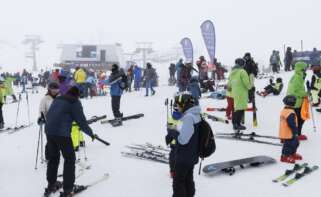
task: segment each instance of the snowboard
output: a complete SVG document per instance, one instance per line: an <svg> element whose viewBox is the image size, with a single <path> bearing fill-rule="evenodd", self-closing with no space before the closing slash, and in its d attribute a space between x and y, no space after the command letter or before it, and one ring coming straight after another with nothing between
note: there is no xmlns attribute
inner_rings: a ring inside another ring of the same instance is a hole
<svg viewBox="0 0 321 197"><path fill-rule="evenodd" d="M271 164L276 163L276 160L270 157L266 156L254 156L256 157L251 157L247 158L234 160L217 163L213 164L207 165L203 168L203 172L207 175L211 175L210 176L218 174L222 172L225 173L229 173L227 174L232 175L234 174L236 170L234 169L237 167L243 168L247 166L257 167L263 165L267 164Z"/></svg>
<svg viewBox="0 0 321 197"><path fill-rule="evenodd" d="M125 121L133 119L138 119L145 116L143 115L145 114L140 113L139 114L129 115L131 116L126 116L121 118L122 121ZM103 120L102 119L101 124L104 124L109 123L113 125L113 123L117 121L117 119L113 119L109 120Z"/></svg>

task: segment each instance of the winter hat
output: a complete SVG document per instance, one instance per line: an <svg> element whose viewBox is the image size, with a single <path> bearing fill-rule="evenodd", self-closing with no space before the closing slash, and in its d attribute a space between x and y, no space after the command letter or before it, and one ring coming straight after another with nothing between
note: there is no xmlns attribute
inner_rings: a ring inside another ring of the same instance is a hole
<svg viewBox="0 0 321 197"><path fill-rule="evenodd" d="M113 71L117 71L119 68L119 67L117 64L113 64L111 67L112 72Z"/></svg>
<svg viewBox="0 0 321 197"><path fill-rule="evenodd" d="M291 95L286 95L288 96L284 97L283 102L286 106L294 107L296 103L296 99L297 100L295 96Z"/></svg>
<svg viewBox="0 0 321 197"><path fill-rule="evenodd" d="M49 82L48 89L59 89L59 84L55 82L51 82L50 84Z"/></svg>

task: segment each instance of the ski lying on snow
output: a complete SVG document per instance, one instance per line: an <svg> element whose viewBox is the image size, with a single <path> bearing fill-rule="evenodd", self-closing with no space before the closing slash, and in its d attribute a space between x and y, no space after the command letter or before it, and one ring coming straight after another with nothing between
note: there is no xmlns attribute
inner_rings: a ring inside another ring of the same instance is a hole
<svg viewBox="0 0 321 197"><path fill-rule="evenodd" d="M281 143L277 143L271 142L260 140L255 139L252 137L246 137L248 138L240 137L229 136L219 135L215 135L215 137L223 139L227 139L232 140L241 141L250 142L263 144L270 145L278 146L282 146L282 144Z"/></svg>
<svg viewBox="0 0 321 197"><path fill-rule="evenodd" d="M124 121L132 119L138 119L145 116L143 115L145 114L140 113L138 114L137 114L129 116L122 117L121 120ZM115 119L112 119L108 120L102 120L101 123L102 124L110 123L111 124L117 120Z"/></svg>
<svg viewBox="0 0 321 197"><path fill-rule="evenodd" d="M304 166L304 169L302 173L296 173L294 178L291 179L282 184L282 185L286 187L291 185L299 180L305 176L310 174L315 171L319 168L318 166L314 166L310 167L306 166L305 168Z"/></svg>
<svg viewBox="0 0 321 197"><path fill-rule="evenodd" d="M128 157L139 159L152 161L157 162L168 164L169 163L169 159L167 157L161 156L162 157L155 155L143 152L138 152L132 151L134 152L121 152L122 155Z"/></svg>
<svg viewBox="0 0 321 197"><path fill-rule="evenodd" d="M247 137L251 137L256 138L254 137L261 138L275 139L279 140L280 138L276 136L260 135L259 135L254 132L250 133L218 133L220 132L216 133L216 135L232 136L237 138L238 137L246 136Z"/></svg>
<svg viewBox="0 0 321 197"><path fill-rule="evenodd" d="M32 123L30 124L17 126L15 127L9 127L2 129L0 129L0 133L4 133L7 132L8 134L12 134L21 130L25 128L27 128L31 126L32 124Z"/></svg>
<svg viewBox="0 0 321 197"><path fill-rule="evenodd" d="M281 182L288 178L290 176L298 171L299 171L304 168L308 166L308 164L306 163L302 164L295 164L293 168L294 169L286 170L284 174L280 176L275 179L271 180L276 183L278 182Z"/></svg>
<svg viewBox="0 0 321 197"><path fill-rule="evenodd" d="M80 193L87 189L96 185L108 179L109 178L109 174L107 173L105 173L102 177L94 181L93 182L86 185L75 185L74 188L75 188L73 192L72 196L75 196Z"/></svg>

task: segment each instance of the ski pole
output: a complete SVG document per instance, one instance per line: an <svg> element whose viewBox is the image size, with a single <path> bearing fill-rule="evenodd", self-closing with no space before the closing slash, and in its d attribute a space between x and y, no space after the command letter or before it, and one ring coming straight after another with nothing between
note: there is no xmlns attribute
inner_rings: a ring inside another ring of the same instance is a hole
<svg viewBox="0 0 321 197"><path fill-rule="evenodd" d="M28 119L28 123L30 126L30 108L28 96L28 94L26 91L26 95L27 107Z"/></svg>
<svg viewBox="0 0 321 197"><path fill-rule="evenodd" d="M316 127L314 115L312 105L313 98L312 97L311 90L310 81L308 81L307 80L306 85L308 91L309 99L309 105L311 113L313 125L314 132L316 132Z"/></svg>
<svg viewBox="0 0 321 197"><path fill-rule="evenodd" d="M172 115L173 112L173 100L171 98L170 105L170 111Z"/></svg>
<svg viewBox="0 0 321 197"><path fill-rule="evenodd" d="M19 98L17 110L16 116L15 127L17 127L17 123L18 119L19 111L21 99L21 94L19 94Z"/></svg>
<svg viewBox="0 0 321 197"><path fill-rule="evenodd" d="M40 127L40 131L39 129L40 135L40 144L41 148L40 146L41 154L41 163L44 163L43 150L43 126L41 123Z"/></svg>
<svg viewBox="0 0 321 197"><path fill-rule="evenodd" d="M37 146L36 155L35 170L37 170L38 157L39 151L40 137L41 132L40 134L41 130L40 128L39 130L38 139Z"/></svg>
<svg viewBox="0 0 321 197"><path fill-rule="evenodd" d="M84 149L84 154L85 158L84 158L86 162L88 160L86 152L86 146L85 142L83 142L84 144L83 151Z"/></svg>
<svg viewBox="0 0 321 197"><path fill-rule="evenodd" d="M102 139L96 134L94 135L95 139L104 144L107 146L111 145L110 144L110 143Z"/></svg>
<svg viewBox="0 0 321 197"><path fill-rule="evenodd" d="M166 112L166 119L168 123L168 116L169 112L168 105L168 98L166 98L165 101L166 110L167 114Z"/></svg>

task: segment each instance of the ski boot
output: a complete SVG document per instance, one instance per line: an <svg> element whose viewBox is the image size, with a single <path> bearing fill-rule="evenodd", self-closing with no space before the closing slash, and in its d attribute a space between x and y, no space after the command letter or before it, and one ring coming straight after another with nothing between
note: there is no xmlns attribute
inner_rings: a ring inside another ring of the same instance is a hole
<svg viewBox="0 0 321 197"><path fill-rule="evenodd" d="M297 153L295 153L291 156L296 160L302 160L303 159L301 155Z"/></svg>
<svg viewBox="0 0 321 197"><path fill-rule="evenodd" d="M62 188L63 184L62 186L62 182L58 181L56 181L56 183L52 185L50 185L46 188L45 189L44 195L42 196L47 197L51 196L49 195L56 192L61 188Z"/></svg>
<svg viewBox="0 0 321 197"><path fill-rule="evenodd" d="M300 135L296 138L300 141L303 141L307 140L307 139L306 135L300 134L302 135Z"/></svg>
<svg viewBox="0 0 321 197"><path fill-rule="evenodd" d="M238 131L242 130L246 130L246 127L242 125L238 125L234 124L233 127L234 130Z"/></svg>
<svg viewBox="0 0 321 197"><path fill-rule="evenodd" d="M113 125L111 126L117 127L118 126L122 126L122 122L121 118L116 118L111 124Z"/></svg>
<svg viewBox="0 0 321 197"><path fill-rule="evenodd" d="M295 163L295 159L290 155L291 156L284 156L282 155L280 159L281 162L289 163L294 164Z"/></svg>
<svg viewBox="0 0 321 197"><path fill-rule="evenodd" d="M0 123L0 129L4 129L4 123Z"/></svg>

